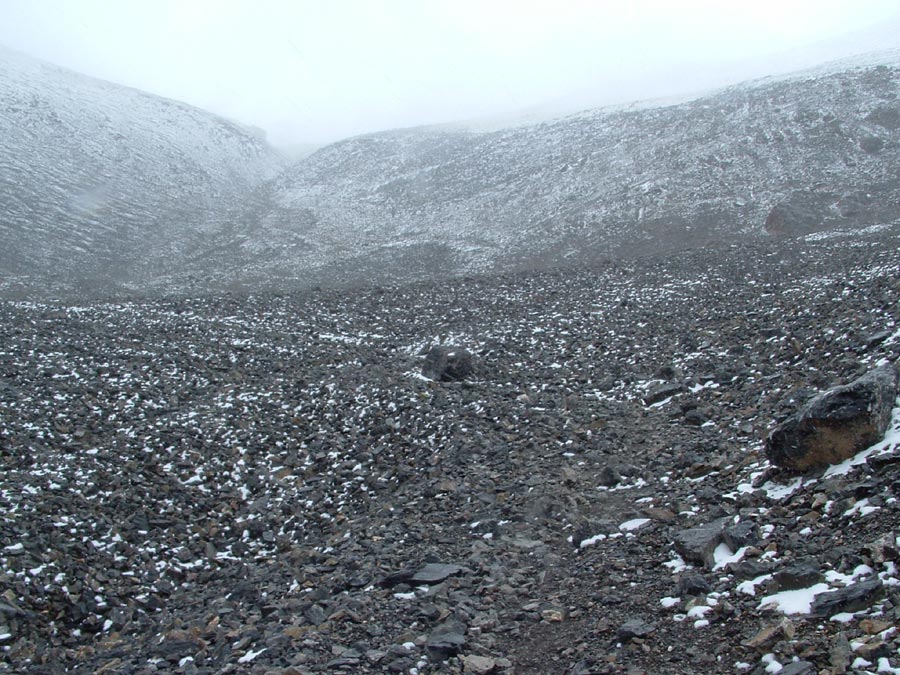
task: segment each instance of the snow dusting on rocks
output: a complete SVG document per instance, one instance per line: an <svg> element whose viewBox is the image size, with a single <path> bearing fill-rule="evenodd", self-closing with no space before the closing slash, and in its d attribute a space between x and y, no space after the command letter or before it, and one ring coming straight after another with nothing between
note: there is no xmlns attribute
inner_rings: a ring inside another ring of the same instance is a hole
<svg viewBox="0 0 900 675"><path fill-rule="evenodd" d="M889 226L844 239L816 238L719 247L576 270L494 276L366 289L73 305L3 302L0 308L0 671L14 673L572 673L873 673L900 671L900 503L900 416L896 408L885 439L840 465L798 475L768 464L762 443L768 432L816 394L900 357L900 230ZM479 365L464 378L440 381L420 376L426 355L435 344L465 348Z"/></svg>

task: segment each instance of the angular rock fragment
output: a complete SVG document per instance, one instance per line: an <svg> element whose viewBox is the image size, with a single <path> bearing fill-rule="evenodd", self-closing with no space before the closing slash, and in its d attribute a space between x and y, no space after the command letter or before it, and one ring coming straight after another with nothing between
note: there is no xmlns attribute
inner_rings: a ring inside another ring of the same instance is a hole
<svg viewBox="0 0 900 675"><path fill-rule="evenodd" d="M656 626L641 619L633 619L627 621L618 628L616 633L617 639L621 642L627 642L633 639L646 637L656 630Z"/></svg>
<svg viewBox="0 0 900 675"><path fill-rule="evenodd" d="M467 655L462 657L462 661L465 673L471 673L475 675L486 675L495 671L497 664L493 658L476 655Z"/></svg>
<svg viewBox="0 0 900 675"><path fill-rule="evenodd" d="M461 347L434 345L425 356L425 361L422 367L422 375L436 381L456 381L463 380L474 373L474 357L469 351Z"/></svg>
<svg viewBox="0 0 900 675"><path fill-rule="evenodd" d="M458 575L466 570L462 566L454 564L434 563L428 563L413 574L409 582L415 584L437 584L452 576Z"/></svg>
<svg viewBox="0 0 900 675"><path fill-rule="evenodd" d="M652 388L643 398L645 405L653 405L661 402L683 391L685 387L678 383L665 383Z"/></svg>
<svg viewBox="0 0 900 675"><path fill-rule="evenodd" d="M883 564L888 561L895 561L900 559L900 546L898 546L898 536L892 531L883 535L874 541L864 546L864 550L868 553L875 564Z"/></svg>
<svg viewBox="0 0 900 675"><path fill-rule="evenodd" d="M392 587L400 584L425 585L437 584L452 576L458 575L467 569L457 564L429 563L417 569L409 568L390 574L379 581L378 585L384 587Z"/></svg>
<svg viewBox="0 0 900 675"><path fill-rule="evenodd" d="M466 626L460 622L456 621L448 621L435 629L428 638L425 645L426 650L430 655L439 659L446 659L459 653L466 644Z"/></svg>
<svg viewBox="0 0 900 675"><path fill-rule="evenodd" d="M802 660L789 663L783 669L779 671L782 675L811 675L816 672L814 664L808 661Z"/></svg>
<svg viewBox="0 0 900 675"><path fill-rule="evenodd" d="M734 525L725 528L723 535L723 540L734 552L745 546L756 546L759 540L758 528L756 524L751 521L745 520Z"/></svg>
<svg viewBox="0 0 900 675"><path fill-rule="evenodd" d="M852 653L852 648L844 632L840 632L834 640L833 644L829 652L829 658L833 673L836 675L844 675L847 671Z"/></svg>
<svg viewBox="0 0 900 675"><path fill-rule="evenodd" d="M705 566L712 567L714 563L714 553L716 548L722 541L724 530L730 518L722 518L707 524L676 533L673 541L675 549L686 561Z"/></svg>
<svg viewBox="0 0 900 675"><path fill-rule="evenodd" d="M710 593L712 589L708 582L699 574L687 574L679 580L676 586L676 593L679 597L686 596L702 596Z"/></svg>
<svg viewBox="0 0 900 675"><path fill-rule="evenodd" d="M892 409L897 393L897 372L893 364L886 364L873 370L849 384L833 388L815 398L771 432L766 443L766 456L776 465L799 471L841 462L880 440L889 424Z"/></svg>
<svg viewBox="0 0 900 675"><path fill-rule="evenodd" d="M792 640L795 634L795 626L789 619L784 618L777 624L767 626L762 629L755 635L751 638L742 642L741 644L748 647L757 648L768 648L780 639L785 639Z"/></svg>
<svg viewBox="0 0 900 675"><path fill-rule="evenodd" d="M766 219L764 227L767 233L774 236L795 237L826 229L833 226L834 217L831 207L837 199L837 195L827 192L795 191L771 208Z"/></svg>
<svg viewBox="0 0 900 675"><path fill-rule="evenodd" d="M787 566L775 573L769 587L770 593L799 589L809 587L824 580L824 576L820 571L817 565L807 561L802 561Z"/></svg>
<svg viewBox="0 0 900 675"><path fill-rule="evenodd" d="M865 609L884 596L884 585L879 579L872 579L867 581L859 582L835 591L823 593L817 596L811 605L810 614L819 617L829 617L842 612L851 612Z"/></svg>

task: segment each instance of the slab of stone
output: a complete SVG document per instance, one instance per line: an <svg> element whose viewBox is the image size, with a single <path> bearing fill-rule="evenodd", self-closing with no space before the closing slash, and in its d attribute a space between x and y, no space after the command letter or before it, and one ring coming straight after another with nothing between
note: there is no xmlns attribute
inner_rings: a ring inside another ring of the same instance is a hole
<svg viewBox="0 0 900 675"><path fill-rule="evenodd" d="M817 596L811 605L810 614L819 617L829 617L839 613L859 611L868 607L884 596L884 585L878 578L866 581L859 582L835 591L823 593Z"/></svg>

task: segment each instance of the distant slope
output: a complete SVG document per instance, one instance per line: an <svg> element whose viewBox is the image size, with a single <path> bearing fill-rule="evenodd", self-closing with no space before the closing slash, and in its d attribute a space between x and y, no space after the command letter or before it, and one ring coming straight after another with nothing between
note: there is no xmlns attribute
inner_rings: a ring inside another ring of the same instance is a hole
<svg viewBox="0 0 900 675"><path fill-rule="evenodd" d="M485 132L449 126L392 131L348 139L325 147L280 171L281 157L261 139L240 126L186 105L78 75L8 51L0 51L0 294L20 296L249 290L329 284L383 283L502 270L587 264L603 258L652 254L707 244L900 222L900 54L893 52L831 65L791 77L771 78L735 86L689 101L594 110L543 123Z"/></svg>
<svg viewBox="0 0 900 675"><path fill-rule="evenodd" d="M122 284L138 289L157 278L168 266L177 270L179 257L202 241L205 231L220 229L228 211L246 190L278 171L281 159L264 141L238 125L191 106L88 77L0 48L0 282L8 293L23 285L21 292L83 290L110 292Z"/></svg>
<svg viewBox="0 0 900 675"><path fill-rule="evenodd" d="M574 263L606 256L641 255L723 239L800 234L836 227L856 227L900 219L900 74L895 55L887 55L888 65L854 61L845 70L823 69L791 78L772 78L734 87L691 101L668 106L592 111L550 122L487 133L447 128L409 129L354 138L321 149L258 189L244 216L242 228L229 246L246 261L248 278L320 279L353 282L374 278L409 278L496 269Z"/></svg>

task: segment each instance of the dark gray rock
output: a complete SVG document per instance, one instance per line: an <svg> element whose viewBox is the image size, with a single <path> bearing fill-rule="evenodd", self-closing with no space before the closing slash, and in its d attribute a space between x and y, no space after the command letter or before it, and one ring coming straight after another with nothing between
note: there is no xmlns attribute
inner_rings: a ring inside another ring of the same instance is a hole
<svg viewBox="0 0 900 675"><path fill-rule="evenodd" d="M891 330L882 330L868 336L865 340L864 347L868 350L873 349L881 344L891 337L893 333Z"/></svg>
<svg viewBox="0 0 900 675"><path fill-rule="evenodd" d="M808 675L816 672L814 664L808 661L802 660L792 662L784 666L779 672L782 675Z"/></svg>
<svg viewBox="0 0 900 675"><path fill-rule="evenodd" d="M865 152L869 154L878 154L883 149L885 144L883 140L876 136L867 135L859 139L859 147Z"/></svg>
<svg viewBox="0 0 900 675"><path fill-rule="evenodd" d="M466 348L450 346L434 345L425 356L425 361L422 368L422 374L427 378L438 381L456 381L463 380L473 374L475 369L473 356Z"/></svg>
<svg viewBox="0 0 900 675"><path fill-rule="evenodd" d="M437 584L452 576L458 575L467 569L457 564L429 563L419 568L407 568L391 574L381 579L378 584L383 587L393 587L401 584L422 585L430 585Z"/></svg>
<svg viewBox="0 0 900 675"><path fill-rule="evenodd" d="M673 541L675 549L687 562L712 567L714 560L714 552L717 546L722 543L724 530L731 518L721 518L708 524L682 531L676 534Z"/></svg>
<svg viewBox="0 0 900 675"><path fill-rule="evenodd" d="M841 462L880 440L890 420L891 410L897 394L897 371L893 365L886 364L873 370L849 384L833 388L815 398L771 432L766 443L766 454L770 461L777 465L799 471Z"/></svg>
<svg viewBox="0 0 900 675"><path fill-rule="evenodd" d="M620 483L622 479L622 476L620 472L615 466L607 465L599 472L599 485L606 487L614 487Z"/></svg>
<svg viewBox="0 0 900 675"><path fill-rule="evenodd" d="M824 580L824 576L819 569L814 563L806 561L802 561L787 566L774 574L769 587L769 592L773 593L783 591L794 590L811 586Z"/></svg>
<svg viewBox="0 0 900 675"><path fill-rule="evenodd" d="M676 595L680 597L685 596L702 596L710 593L712 589L708 582L700 574L686 574L681 578L676 586Z"/></svg>
<svg viewBox="0 0 900 675"><path fill-rule="evenodd" d="M466 629L465 625L457 621L450 621L437 627L429 636L425 645L426 650L431 656L440 659L445 659L457 654L462 650L466 643Z"/></svg>
<svg viewBox="0 0 900 675"><path fill-rule="evenodd" d="M753 560L749 560L728 564L727 569L739 579L751 579L770 572L772 568L768 564Z"/></svg>
<svg viewBox="0 0 900 675"><path fill-rule="evenodd" d="M620 626L616 632L617 639L621 642L627 642L635 638L643 638L648 636L656 630L655 624L647 622L642 619L631 619Z"/></svg>
<svg viewBox="0 0 900 675"><path fill-rule="evenodd" d="M851 612L865 609L884 596L884 586L878 578L853 584L843 589L820 594L816 597L811 606L810 614L819 617L829 617L842 612Z"/></svg>
<svg viewBox="0 0 900 675"><path fill-rule="evenodd" d="M759 540L757 525L751 521L745 520L733 525L725 528L723 532L723 540L734 552L745 546L753 546L757 544Z"/></svg>
<svg viewBox="0 0 900 675"><path fill-rule="evenodd" d="M428 563L413 574L410 578L410 583L417 584L437 584L452 576L457 575L465 571L464 567L455 564L433 563Z"/></svg>
<svg viewBox="0 0 900 675"><path fill-rule="evenodd" d="M865 119L866 121L880 126L891 131L895 131L900 130L900 109L895 105L885 104L877 107L868 114Z"/></svg>
<svg viewBox="0 0 900 675"><path fill-rule="evenodd" d="M319 604L313 604L304 611L305 618L313 625L317 626L323 624L327 619L327 615L324 609Z"/></svg>
<svg viewBox="0 0 900 675"><path fill-rule="evenodd" d="M834 216L832 212L832 206L838 199L837 194L806 191L796 191L783 200L772 207L765 221L765 230L771 235L794 237L829 228Z"/></svg>
<svg viewBox="0 0 900 675"><path fill-rule="evenodd" d="M645 405L652 405L663 401L683 391L684 387L679 383L664 383L652 388L643 398Z"/></svg>
<svg viewBox="0 0 900 675"><path fill-rule="evenodd" d="M706 423L709 419L699 408L693 408L684 413L684 422L689 425L699 427Z"/></svg>

